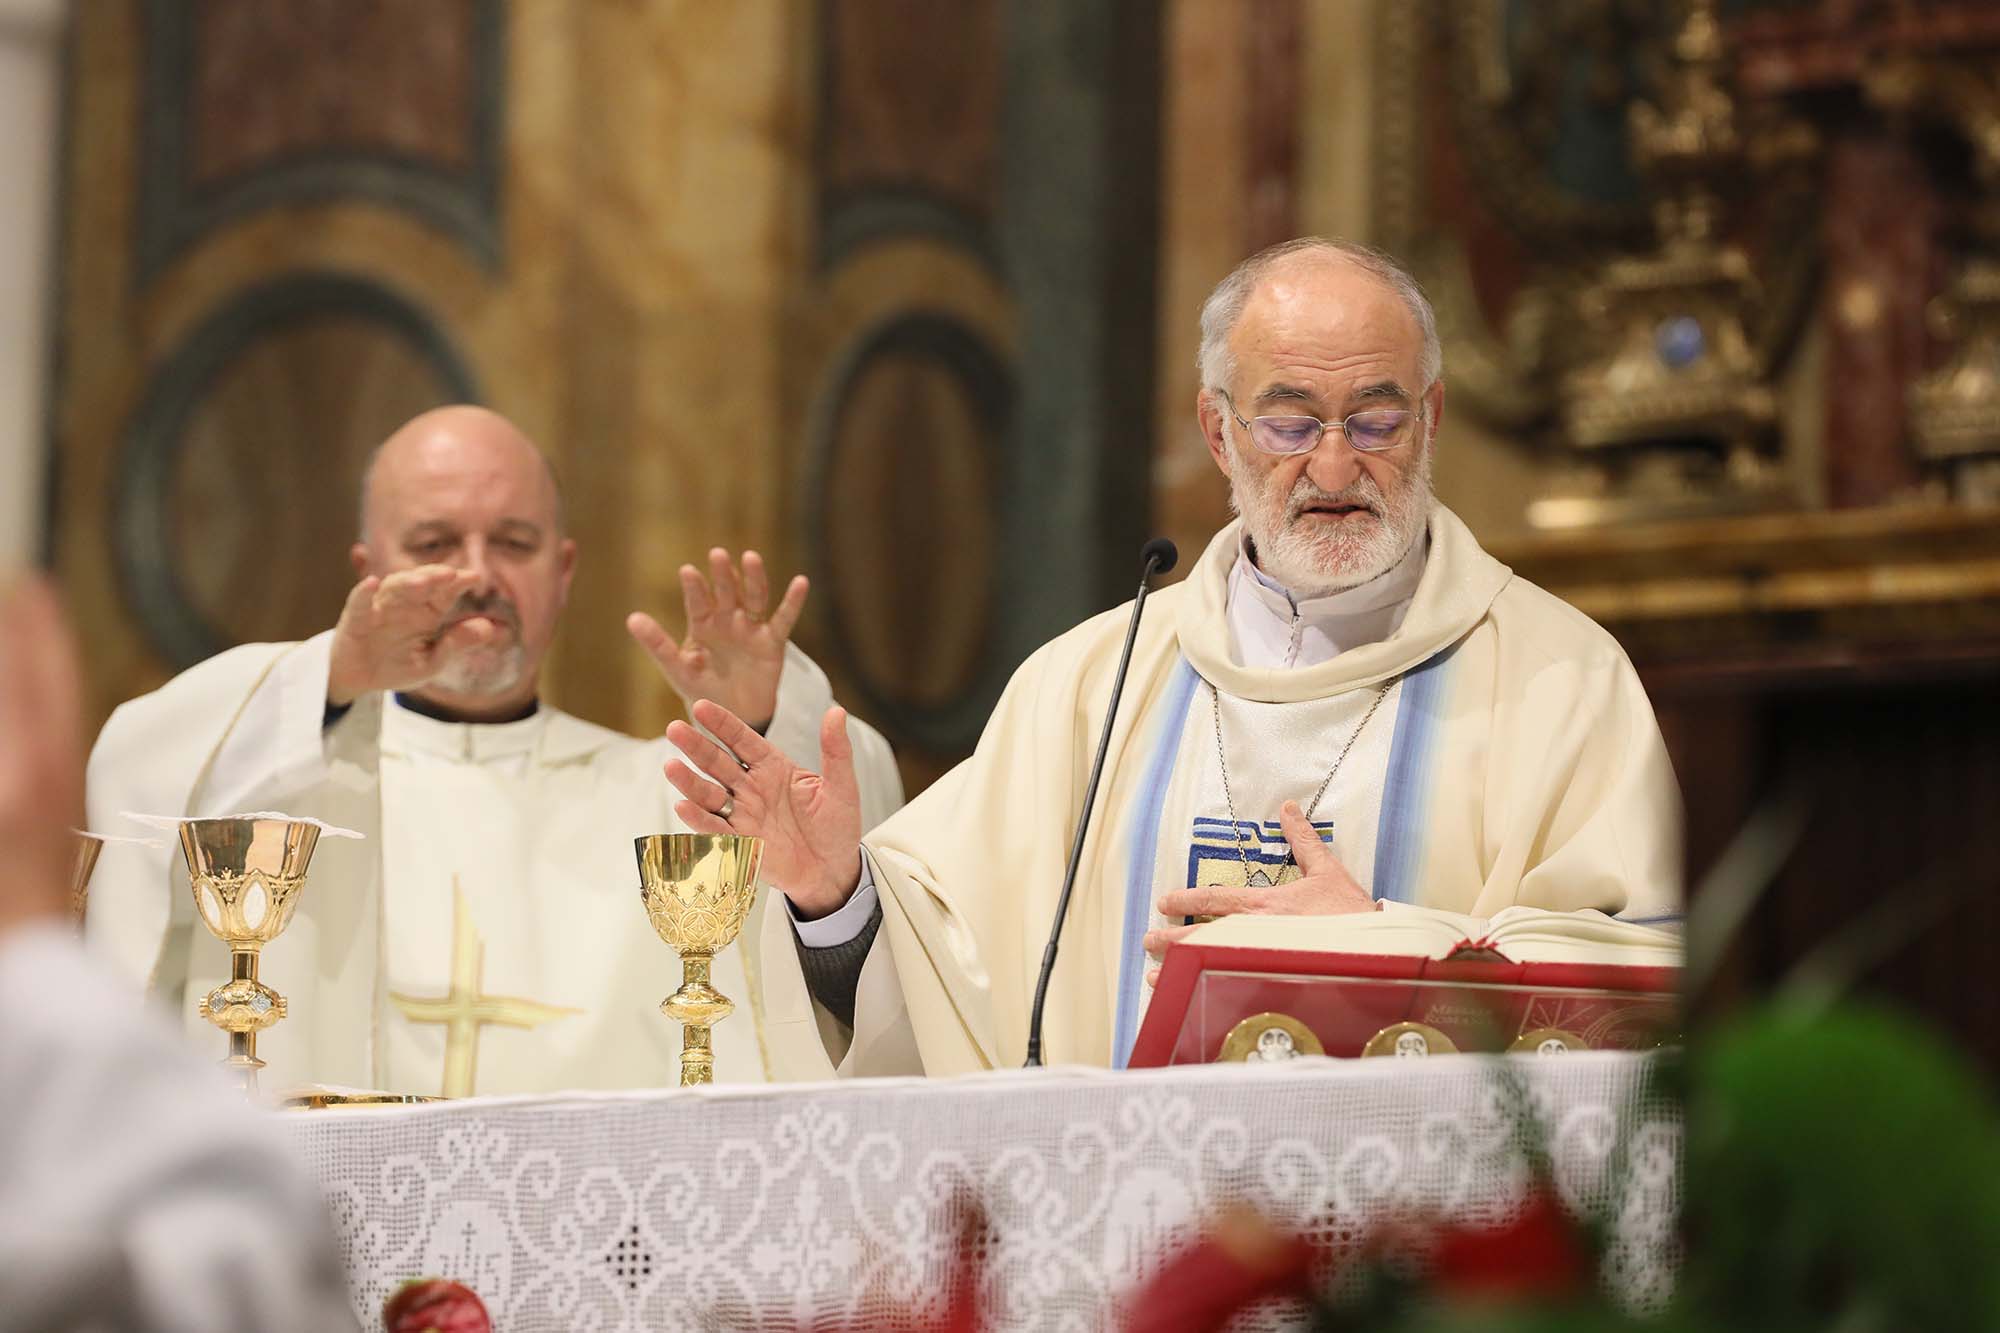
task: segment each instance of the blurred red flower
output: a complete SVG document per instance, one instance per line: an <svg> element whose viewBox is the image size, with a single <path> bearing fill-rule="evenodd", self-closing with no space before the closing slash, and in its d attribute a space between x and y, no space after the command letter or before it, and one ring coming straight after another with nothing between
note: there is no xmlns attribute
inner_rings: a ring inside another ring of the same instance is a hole
<svg viewBox="0 0 2000 1333"><path fill-rule="evenodd" d="M1432 1253L1436 1286L1453 1297L1473 1300L1559 1302L1586 1294L1593 1265L1585 1238L1552 1196L1540 1191L1532 1194L1520 1214L1504 1226L1491 1228L1441 1227L1437 1232Z"/></svg>
<svg viewBox="0 0 2000 1333"><path fill-rule="evenodd" d="M478 1296L464 1285L439 1278L421 1278L406 1282L393 1293L385 1304L383 1314L385 1333L493 1333L491 1318Z"/></svg>

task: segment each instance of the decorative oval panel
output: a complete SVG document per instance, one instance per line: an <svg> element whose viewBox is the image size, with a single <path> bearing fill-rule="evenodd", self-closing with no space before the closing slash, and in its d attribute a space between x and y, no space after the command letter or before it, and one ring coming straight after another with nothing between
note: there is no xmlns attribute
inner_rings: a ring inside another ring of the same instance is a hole
<svg viewBox="0 0 2000 1333"><path fill-rule="evenodd" d="M1011 394L1006 373L998 359L974 333L941 315L904 315L862 338L837 376L820 417L809 474L813 564L830 603L834 651L861 689L865 706L897 732L930 748L951 750L974 740L996 693L992 667L1001 505L998 459Z"/></svg>
<svg viewBox="0 0 2000 1333"><path fill-rule="evenodd" d="M496 271L501 261L500 187L505 86L507 5L494 0L145 0L143 38L138 265L142 282L157 276L182 250L235 219L275 207L357 201L404 212L440 229Z"/></svg>
<svg viewBox="0 0 2000 1333"><path fill-rule="evenodd" d="M371 450L400 424L430 407L477 397L467 374L438 332L416 308L376 286L347 278L307 277L284 280L243 296L201 326L163 367L126 443L115 531L121 573L149 639L174 666L183 667L235 643L298 639L332 626L354 577L346 555L356 535L361 471Z"/></svg>

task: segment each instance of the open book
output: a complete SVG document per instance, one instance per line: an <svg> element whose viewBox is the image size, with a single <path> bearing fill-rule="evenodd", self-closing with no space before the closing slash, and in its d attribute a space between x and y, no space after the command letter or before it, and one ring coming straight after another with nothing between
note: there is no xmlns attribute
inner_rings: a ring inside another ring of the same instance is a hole
<svg viewBox="0 0 2000 1333"><path fill-rule="evenodd" d="M1494 958L1514 963L1553 962L1679 968L1683 962L1681 932L1619 920L1596 910L1560 912L1521 906L1510 907L1489 918L1387 902L1381 911L1337 916L1304 917L1240 914L1222 917L1191 932L1188 943L1265 949L1302 950L1431 958Z"/></svg>

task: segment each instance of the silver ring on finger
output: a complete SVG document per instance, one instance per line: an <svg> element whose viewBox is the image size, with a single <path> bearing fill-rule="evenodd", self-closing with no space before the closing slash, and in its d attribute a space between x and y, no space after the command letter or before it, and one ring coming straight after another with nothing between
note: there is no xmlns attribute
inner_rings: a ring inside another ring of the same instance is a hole
<svg viewBox="0 0 2000 1333"><path fill-rule="evenodd" d="M735 807L733 796L726 794L724 801L716 813L724 822L729 821L733 815Z"/></svg>

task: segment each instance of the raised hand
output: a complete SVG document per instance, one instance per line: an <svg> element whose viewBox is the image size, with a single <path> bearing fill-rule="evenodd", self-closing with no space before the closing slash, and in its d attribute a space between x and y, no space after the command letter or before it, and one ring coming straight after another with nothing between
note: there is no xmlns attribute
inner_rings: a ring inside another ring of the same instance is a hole
<svg viewBox="0 0 2000 1333"><path fill-rule="evenodd" d="M1210 886L1172 890L1161 895L1156 905L1165 917L1218 916L1239 913L1290 915L1337 915L1375 910L1380 904L1349 874L1319 836L1296 802L1287 800L1280 808L1280 825L1301 877L1278 885L1234 887ZM1183 925L1150 930L1142 941L1149 956L1162 960L1169 945L1183 939L1198 927ZM1148 972L1148 983L1156 982L1160 971L1156 966Z"/></svg>
<svg viewBox="0 0 2000 1333"><path fill-rule="evenodd" d="M327 702L341 707L370 690L409 690L429 682L445 666L452 651L475 648L506 631L491 618L475 617L447 628L445 620L460 597L480 585L478 575L443 565L427 565L382 576L368 575L351 590L337 624L331 648ZM447 647L444 630L451 629L452 644Z"/></svg>
<svg viewBox="0 0 2000 1333"><path fill-rule="evenodd" d="M17 924L65 915L68 910L68 876L73 849L72 830L82 819L83 770L79 670L74 645L52 589L40 578L27 578L0 597L0 739L0 848L6 849L6 873L0 876L0 933Z"/></svg>
<svg viewBox="0 0 2000 1333"><path fill-rule="evenodd" d="M666 736L690 762L674 759L665 765L666 777L686 799L676 802L675 811L693 832L741 834L765 839L761 874L785 893L803 918L824 916L844 904L859 882L860 800L843 708L830 708L821 722L822 775L796 765L737 716L705 699L692 706L695 720L728 746L727 750L686 722L670 723Z"/></svg>
<svg viewBox="0 0 2000 1333"><path fill-rule="evenodd" d="M627 619L628 632L648 652L673 688L687 701L713 700L761 731L774 715L786 644L804 606L809 585L803 574L792 579L776 609L767 613L771 587L761 555L746 549L738 573L726 549L711 549L707 578L690 563L680 568L687 632L679 643L651 616L635 611Z"/></svg>

